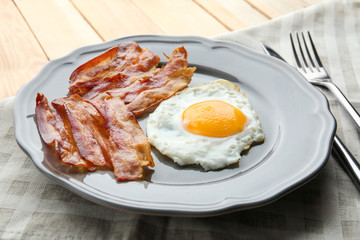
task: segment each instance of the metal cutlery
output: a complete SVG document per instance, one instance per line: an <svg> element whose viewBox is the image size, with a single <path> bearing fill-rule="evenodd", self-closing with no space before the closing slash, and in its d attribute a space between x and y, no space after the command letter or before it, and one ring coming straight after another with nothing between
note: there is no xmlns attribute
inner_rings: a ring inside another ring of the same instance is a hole
<svg viewBox="0 0 360 240"><path fill-rule="evenodd" d="M334 138L332 151L337 157L340 162L343 166L350 177L360 192L360 166L359 164L354 157L338 137L339 136L335 135ZM262 44L265 53L270 56L277 58L285 62L286 62L278 53L269 47L264 44ZM314 85L316 84L312 82Z"/></svg>
<svg viewBox="0 0 360 240"><path fill-rule="evenodd" d="M290 38L295 59L297 68L300 73L311 83L316 85L325 87L331 91L348 112L355 122L360 131L360 118L359 114L341 91L331 80L329 75L323 66L314 44L311 37L309 30L305 35L303 32L292 34L290 32Z"/></svg>

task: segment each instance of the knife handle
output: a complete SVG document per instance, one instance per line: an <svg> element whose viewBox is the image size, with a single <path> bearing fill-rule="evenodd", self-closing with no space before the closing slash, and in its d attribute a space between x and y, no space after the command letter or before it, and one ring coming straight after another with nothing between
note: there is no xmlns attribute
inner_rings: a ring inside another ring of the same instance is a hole
<svg viewBox="0 0 360 240"><path fill-rule="evenodd" d="M340 139L335 135L333 143L333 151L344 168L360 192L360 166L359 164L353 156L344 145Z"/></svg>
<svg viewBox="0 0 360 240"><path fill-rule="evenodd" d="M360 130L360 118L359 114L351 104L349 101L341 91L334 83L325 81L326 82L314 82L314 84L326 87L328 89L332 92L342 105L347 111L356 123L358 130Z"/></svg>

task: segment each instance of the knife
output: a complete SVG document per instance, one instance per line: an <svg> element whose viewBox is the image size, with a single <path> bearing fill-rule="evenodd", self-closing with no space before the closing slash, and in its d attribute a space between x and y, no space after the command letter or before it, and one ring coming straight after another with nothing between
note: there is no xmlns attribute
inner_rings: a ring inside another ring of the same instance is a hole
<svg viewBox="0 0 360 240"><path fill-rule="evenodd" d="M360 166L356 159L354 157L338 137L336 134L334 137L332 151L336 156L340 163L344 168L360 192ZM265 53L270 56L277 58L287 63L278 53L268 46L262 43L262 47Z"/></svg>
<svg viewBox="0 0 360 240"><path fill-rule="evenodd" d="M262 43L262 47L265 53L270 56L277 58L285 62L286 62L277 52L268 46Z"/></svg>

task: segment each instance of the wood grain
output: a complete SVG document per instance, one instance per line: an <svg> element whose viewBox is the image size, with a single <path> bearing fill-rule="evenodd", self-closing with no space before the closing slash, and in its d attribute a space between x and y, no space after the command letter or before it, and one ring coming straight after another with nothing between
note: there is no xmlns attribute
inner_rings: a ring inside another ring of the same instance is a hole
<svg viewBox="0 0 360 240"><path fill-rule="evenodd" d="M290 1L286 0L270 0L272 1L264 0L246 0L246 1L264 15L270 19L275 18L288 13L291 12L304 8L308 6L304 1L300 0L294 0Z"/></svg>
<svg viewBox="0 0 360 240"><path fill-rule="evenodd" d="M174 35L188 35L211 36L218 34L227 32L228 30L225 26L218 21L197 4L190 0L159 0L155 1L143 0L134 0L133 2L154 22L167 34Z"/></svg>
<svg viewBox="0 0 360 240"><path fill-rule="evenodd" d="M15 5L12 1L4 0L0 0L1 7L0 8L0 87L0 99L12 96L16 93L21 86L32 78L48 60L46 56Z"/></svg>
<svg viewBox="0 0 360 240"><path fill-rule="evenodd" d="M72 0L73 3L79 11L92 26L99 35L105 40L109 40L130 35L153 34L164 34L164 31L156 24L140 9L129 0L121 0L123 1L114 0L100 1L96 0Z"/></svg>
<svg viewBox="0 0 360 240"><path fill-rule="evenodd" d="M186 0L0 0L0 92L0 99L15 95L20 86L31 79L49 59L60 57L79 47L130 35L147 34L186 35L212 36L243 28L249 27L300 9L325 1L324 0Z"/></svg>
<svg viewBox="0 0 360 240"><path fill-rule="evenodd" d="M234 30L243 28L247 27L267 21L269 19L254 8L244 0L194 0L196 2L212 15L220 22L225 25L229 29Z"/></svg>
<svg viewBox="0 0 360 240"><path fill-rule="evenodd" d="M314 5L325 1L326 0L303 0L307 5L308 6ZM352 0L355 1L357 0Z"/></svg>
<svg viewBox="0 0 360 240"><path fill-rule="evenodd" d="M42 47L50 59L56 58L60 57L81 46L102 42L102 40L71 3L67 0L16 0L15 2L33 31Z"/></svg>

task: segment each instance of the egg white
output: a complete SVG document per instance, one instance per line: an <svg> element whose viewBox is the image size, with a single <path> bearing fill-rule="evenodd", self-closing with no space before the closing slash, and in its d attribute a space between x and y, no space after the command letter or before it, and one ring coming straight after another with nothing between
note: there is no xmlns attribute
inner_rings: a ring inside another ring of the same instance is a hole
<svg viewBox="0 0 360 240"><path fill-rule="evenodd" d="M171 98L162 102L152 114L150 114L147 123L147 135L150 143L161 153L171 158L175 162L180 165L199 164L206 170L213 170L226 167L231 164L238 162L241 157L241 152L250 148L252 143L263 141L265 137L258 116L244 93L241 93L237 87L228 81L220 79L211 82L207 84L190 87L183 90ZM241 110L246 117L246 122L242 131L236 134L223 138L209 137L193 134L185 130L182 126L182 115L184 110L188 107L196 103L207 100L220 100L228 103Z"/></svg>

